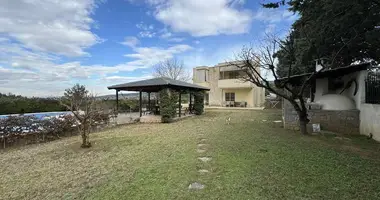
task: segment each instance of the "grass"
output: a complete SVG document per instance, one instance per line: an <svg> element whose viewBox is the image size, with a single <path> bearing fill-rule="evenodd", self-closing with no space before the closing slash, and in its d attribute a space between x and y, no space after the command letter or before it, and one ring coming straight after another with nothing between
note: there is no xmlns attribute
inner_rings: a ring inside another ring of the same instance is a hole
<svg viewBox="0 0 380 200"><path fill-rule="evenodd" d="M330 136L302 136L295 132L283 129L271 121L281 119L280 113L273 111L209 111L203 116L191 118L171 124L139 124L120 127L91 135L91 140L94 145L91 149L81 149L78 136L38 145L31 145L16 149L11 149L1 152L0 199L380 199L380 163L379 144L361 137L351 137L350 139L338 140ZM186 187L196 180L206 185L206 189L199 191L189 191ZM197 145L202 138L207 139L207 152L201 154L196 151ZM205 164L198 160L197 156L211 156L213 160ZM208 169L211 173L204 175L199 175L197 169ZM233 120L229 126L224 122L228 115Z"/></svg>

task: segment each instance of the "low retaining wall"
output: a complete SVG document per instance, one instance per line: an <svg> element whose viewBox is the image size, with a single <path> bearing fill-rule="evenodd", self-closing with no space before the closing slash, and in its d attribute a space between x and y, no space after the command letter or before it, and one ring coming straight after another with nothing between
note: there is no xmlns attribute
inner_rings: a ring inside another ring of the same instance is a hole
<svg viewBox="0 0 380 200"><path fill-rule="evenodd" d="M321 131L323 130L335 132L345 134L355 135L359 135L360 133L359 127L360 123L360 110L347 110L343 111L327 110L308 110L308 116L310 120L309 127L311 129L312 124L320 124ZM297 113L291 104L285 104L283 109L284 127L288 129L299 130L299 122Z"/></svg>

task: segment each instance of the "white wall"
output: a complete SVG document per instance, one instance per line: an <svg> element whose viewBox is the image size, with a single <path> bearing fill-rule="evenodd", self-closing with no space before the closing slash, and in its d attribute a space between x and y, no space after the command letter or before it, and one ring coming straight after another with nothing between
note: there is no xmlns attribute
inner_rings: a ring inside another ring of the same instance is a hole
<svg viewBox="0 0 380 200"><path fill-rule="evenodd" d="M344 82L344 86L347 86L346 85L350 80L355 79L358 85L358 90L356 94L355 96L354 94L355 86L353 83L350 88L347 89L341 94L349 97L355 101L356 107L358 109L360 109L361 104L365 102L365 77L367 76L368 72L365 70L362 71L346 75L341 78ZM321 79L317 79L316 82L315 102L319 100L321 96L322 96L326 94L339 94L343 89L344 88L338 89L335 91L329 91L328 86L328 78L325 78Z"/></svg>
<svg viewBox="0 0 380 200"><path fill-rule="evenodd" d="M328 79L326 78L322 78L324 79L317 79L316 82L316 88L314 100L315 102L319 100L321 96L326 95L324 94L328 94Z"/></svg>
<svg viewBox="0 0 380 200"><path fill-rule="evenodd" d="M376 104L361 104L360 113L360 134L365 135L369 135L371 132L374 140L380 141L380 105Z"/></svg>

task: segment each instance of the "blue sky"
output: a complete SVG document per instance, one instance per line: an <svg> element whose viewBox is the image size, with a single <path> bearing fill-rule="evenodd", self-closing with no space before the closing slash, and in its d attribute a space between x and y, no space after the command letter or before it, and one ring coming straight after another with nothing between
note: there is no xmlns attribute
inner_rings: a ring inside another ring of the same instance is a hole
<svg viewBox="0 0 380 200"><path fill-rule="evenodd" d="M114 93L107 90L107 86L120 83L139 80L152 77L152 66L161 60L175 57L182 60L190 72L194 66L205 65L211 66L234 58L234 53L238 53L242 46L261 39L266 33L275 33L284 37L297 16L283 8L279 9L263 9L259 4L266 1L228 0L110 0L67 0L63 1L43 0L4 0L0 9L0 92L5 93L10 92L27 96L53 96L62 95L64 90L76 83L84 84L94 93L100 95Z"/></svg>

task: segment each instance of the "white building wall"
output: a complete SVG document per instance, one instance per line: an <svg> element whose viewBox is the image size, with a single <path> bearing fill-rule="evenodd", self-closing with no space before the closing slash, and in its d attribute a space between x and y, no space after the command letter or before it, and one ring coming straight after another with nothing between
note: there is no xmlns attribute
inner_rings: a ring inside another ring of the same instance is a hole
<svg viewBox="0 0 380 200"><path fill-rule="evenodd" d="M355 79L357 83L358 90L356 94L354 96L355 87L353 83L350 88L347 89L341 94L348 97L354 100L357 109L360 109L361 104L365 102L365 79L368 73L368 72L364 70L359 72L350 74L342 77L342 79L344 82L344 87L350 80ZM328 78L325 78L321 79L317 79L316 82L315 102L319 100L323 95L330 94L340 94L340 92L344 89L342 88L338 89L335 91L329 91L328 84Z"/></svg>
<svg viewBox="0 0 380 200"><path fill-rule="evenodd" d="M380 105L376 104L361 104L360 109L360 134L364 135L368 135L372 134L374 139L378 141L380 141Z"/></svg>
<svg viewBox="0 0 380 200"><path fill-rule="evenodd" d="M328 79L326 78L322 78L324 79L317 79L316 82L316 88L315 95L314 99L316 99L313 101L318 101L322 95L328 94Z"/></svg>
<svg viewBox="0 0 380 200"><path fill-rule="evenodd" d="M251 83L247 82L243 82L237 79L233 79L219 80L220 72L222 69L234 67L234 66L229 67L224 63L216 65L215 67L208 67L204 66L193 68L193 83L206 87L210 88L209 95L209 106L224 106L225 102L225 92L235 92L235 97L237 102L247 102L247 107L263 107L265 100L265 90L262 88L258 88ZM206 81L204 80L205 72L207 73L206 77ZM225 84L218 85L223 82Z"/></svg>
<svg viewBox="0 0 380 200"><path fill-rule="evenodd" d="M376 104L365 104L365 79L369 73L365 70L359 72L347 75L342 77L342 80L344 80L345 84L350 80L355 79L358 85L358 90L355 96L354 93L355 88L353 84L349 89L348 89L341 94L351 98L355 101L356 107L360 112L360 135L368 135L372 134L374 140L380 141L380 105ZM328 91L328 78L323 79L319 79L316 81L317 85L316 86L315 101L317 101L321 96L325 94L332 93L339 94L343 89L339 89L335 91Z"/></svg>

